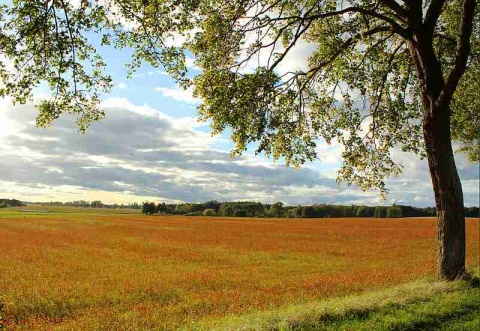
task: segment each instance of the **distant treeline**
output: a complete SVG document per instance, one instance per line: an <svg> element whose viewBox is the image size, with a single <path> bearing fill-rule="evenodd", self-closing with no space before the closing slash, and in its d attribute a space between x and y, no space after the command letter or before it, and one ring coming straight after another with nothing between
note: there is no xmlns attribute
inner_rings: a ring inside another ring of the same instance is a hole
<svg viewBox="0 0 480 331"><path fill-rule="evenodd" d="M20 201L15 199L0 199L0 208L12 207L16 207L23 206L25 205Z"/></svg>
<svg viewBox="0 0 480 331"><path fill-rule="evenodd" d="M190 203L172 204L148 202L144 202L142 206L142 213L147 214L164 214L194 216L214 216L237 217L262 217L285 218L324 218L357 217L396 218L405 217L427 217L436 215L435 208L431 207L423 208L401 205L383 206L343 205L317 204L309 206L284 206L282 202L278 202L273 204L264 204L257 202L246 201L234 202L219 202L214 200L203 203ZM479 217L479 207L465 207L466 217Z"/></svg>
<svg viewBox="0 0 480 331"><path fill-rule="evenodd" d="M98 200L94 201L90 201L78 200L77 201L65 202L49 202L33 203L36 204L46 205L53 206L68 206L72 207L95 208L112 208L119 209L123 208L134 209L141 209L141 205L137 203L125 204L106 204Z"/></svg>

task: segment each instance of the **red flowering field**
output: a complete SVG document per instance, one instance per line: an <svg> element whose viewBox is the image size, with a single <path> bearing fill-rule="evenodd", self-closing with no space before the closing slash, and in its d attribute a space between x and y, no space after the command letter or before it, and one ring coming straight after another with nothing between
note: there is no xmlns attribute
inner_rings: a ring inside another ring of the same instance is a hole
<svg viewBox="0 0 480 331"><path fill-rule="evenodd" d="M47 214L0 214L0 250L2 258L2 270L0 274L0 301L4 306L4 318L8 329L70 330L177 329L203 320L264 310L326 298L381 289L423 278L432 279L435 274L436 220L432 218L390 219L264 219L155 216L151 217L132 214L94 213L56 213ZM479 260L479 219L467 219L467 265L476 266Z"/></svg>

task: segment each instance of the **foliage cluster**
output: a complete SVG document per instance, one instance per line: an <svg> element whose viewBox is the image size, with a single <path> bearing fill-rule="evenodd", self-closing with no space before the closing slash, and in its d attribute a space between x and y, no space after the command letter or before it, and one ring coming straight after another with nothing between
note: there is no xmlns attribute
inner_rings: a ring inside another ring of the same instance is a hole
<svg viewBox="0 0 480 331"><path fill-rule="evenodd" d="M13 207L17 207L24 206L23 202L20 201L15 199L0 199L0 208Z"/></svg>
<svg viewBox="0 0 480 331"><path fill-rule="evenodd" d="M155 213L156 211L156 206L154 202L144 202L142 205L142 213L147 215L151 215Z"/></svg>

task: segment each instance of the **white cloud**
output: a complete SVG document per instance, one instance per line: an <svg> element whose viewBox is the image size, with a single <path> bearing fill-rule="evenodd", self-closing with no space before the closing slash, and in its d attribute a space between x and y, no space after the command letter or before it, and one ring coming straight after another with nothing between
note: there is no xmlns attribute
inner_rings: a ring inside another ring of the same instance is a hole
<svg viewBox="0 0 480 331"><path fill-rule="evenodd" d="M72 8L78 9L76 8L80 8L81 2L81 0L71 0L67 1L74 7Z"/></svg>
<svg viewBox="0 0 480 331"><path fill-rule="evenodd" d="M185 63L186 67L192 69L196 70L200 70L200 69L195 63L195 58L187 56L185 59Z"/></svg>
<svg viewBox="0 0 480 331"><path fill-rule="evenodd" d="M135 202L140 203L147 200L158 202L178 202L175 200L165 200L161 199L157 196L137 196L127 193L129 191L121 191L115 192L99 190L93 190L79 186L61 185L24 184L0 180L0 196L5 196L14 199L33 202L68 201L83 200L90 201L99 200L105 203L112 204L116 203L121 204L129 204Z"/></svg>
<svg viewBox="0 0 480 331"><path fill-rule="evenodd" d="M186 90L178 88L178 87L171 88L161 87L156 87L155 90L162 93L162 95L173 98L175 100L192 104L196 104L200 102L200 100L199 99L194 97L193 94L193 88L190 88Z"/></svg>
<svg viewBox="0 0 480 331"><path fill-rule="evenodd" d="M231 159L228 151L217 150L209 147L216 139L207 132L197 130L202 126L195 119L187 117L175 119L147 105L140 106L131 104L128 100L121 98L110 98L101 103L106 112L106 118L90 127L84 135L76 133L74 119L68 116L62 116L48 129L36 129L32 121L37 111L30 105L7 107L0 112L16 127L0 147L0 157L4 160L0 165L0 181L5 183L0 191L2 195L33 201L85 199L99 199L108 202L136 201L154 197L159 201L202 201L211 199L224 200L249 198L258 200L262 197L283 200L285 195L290 195L297 185L307 185L313 190L318 187L318 194L323 193L323 187L331 185L333 181L322 179L316 171L307 169L295 170L249 157ZM288 186L289 193L283 191L283 186ZM15 150L6 147L15 146Z"/></svg>
<svg viewBox="0 0 480 331"><path fill-rule="evenodd" d="M117 84L117 87L120 89L126 89L127 87L126 83L122 82L121 82Z"/></svg>
<svg viewBox="0 0 480 331"><path fill-rule="evenodd" d="M7 136L12 135L18 132L21 128L21 123L18 123L8 117L6 112L5 111L1 111L1 109L6 109L10 103L9 100L4 99L0 97L0 139Z"/></svg>

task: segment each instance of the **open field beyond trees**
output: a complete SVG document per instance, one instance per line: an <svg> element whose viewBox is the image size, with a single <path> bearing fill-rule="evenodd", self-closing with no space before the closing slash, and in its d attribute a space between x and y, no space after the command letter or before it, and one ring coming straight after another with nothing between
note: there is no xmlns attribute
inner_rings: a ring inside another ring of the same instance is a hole
<svg viewBox="0 0 480 331"><path fill-rule="evenodd" d="M394 311L392 304L415 302L429 295L442 293L421 307L425 310L446 299L442 307L449 313L478 308L478 289L462 289L463 284L435 282L436 218L388 219L266 219L148 216L112 211L49 207L50 213L22 212L14 207L0 210L0 251L2 255L2 271L0 275L0 302L4 304L4 318L8 329L110 330L167 329L210 329L230 323L237 326L224 329L237 329L255 320L252 329L262 325L262 315L280 323L282 315L291 329L300 313L309 315L310 323L302 329L313 329L315 318L335 307L335 314L355 306L354 319L365 320L365 311L359 315L357 311L371 304L380 309L369 320L400 321L415 313L407 310L401 318L389 318ZM479 263L479 219L467 219L467 266L475 269ZM333 328L360 329L354 320L342 326L330 315L327 324ZM468 319L465 325L474 325L479 321ZM431 312L439 314L443 311L435 307ZM436 321L441 319L422 314Z"/></svg>

